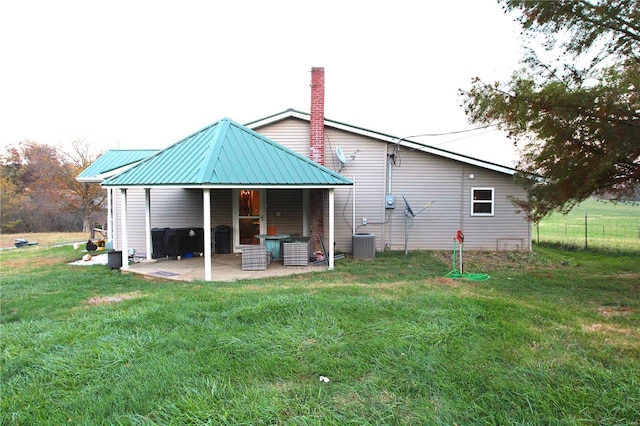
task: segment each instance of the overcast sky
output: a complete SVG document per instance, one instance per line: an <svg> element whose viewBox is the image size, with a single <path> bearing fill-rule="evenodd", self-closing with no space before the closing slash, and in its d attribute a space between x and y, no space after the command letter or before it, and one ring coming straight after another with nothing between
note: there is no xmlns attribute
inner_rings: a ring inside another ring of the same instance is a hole
<svg viewBox="0 0 640 426"><path fill-rule="evenodd" d="M475 75L486 81L505 80L517 68L522 57L520 28L495 0L421 1L291 0L247 1L183 0L177 1L125 0L99 1L0 0L0 142L5 146L26 139L58 146L82 138L100 150L119 148L163 148L226 116L243 124L292 108L310 112L310 69L315 66L325 67L325 117L341 122L400 137L412 135L452 132L471 128L461 107L457 89L469 87ZM415 139L433 146L510 166L515 158L511 143L498 131L488 131Z"/></svg>

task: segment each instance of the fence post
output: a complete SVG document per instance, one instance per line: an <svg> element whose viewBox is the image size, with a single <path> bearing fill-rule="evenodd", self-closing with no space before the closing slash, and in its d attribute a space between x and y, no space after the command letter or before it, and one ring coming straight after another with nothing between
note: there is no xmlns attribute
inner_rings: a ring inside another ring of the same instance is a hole
<svg viewBox="0 0 640 426"><path fill-rule="evenodd" d="M588 247L588 229L587 218L587 214L585 211L585 221L584 225L585 229L585 249L589 248Z"/></svg>

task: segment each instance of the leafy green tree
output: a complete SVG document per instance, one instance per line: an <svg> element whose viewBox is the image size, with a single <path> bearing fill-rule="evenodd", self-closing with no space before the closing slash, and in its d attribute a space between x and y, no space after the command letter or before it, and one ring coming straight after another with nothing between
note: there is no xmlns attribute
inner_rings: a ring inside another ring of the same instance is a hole
<svg viewBox="0 0 640 426"><path fill-rule="evenodd" d="M640 0L583 0L561 1L527 0L500 0L506 12L518 14L524 32L534 43L543 42L540 49L530 48L521 69L505 82L487 83L475 78L469 90L461 90L464 108L471 122L477 124L497 123L522 148L517 179L528 189L528 199L515 199L514 203L536 221L553 211L568 212L574 205L595 194L606 194L618 199L632 194L640 182Z"/></svg>

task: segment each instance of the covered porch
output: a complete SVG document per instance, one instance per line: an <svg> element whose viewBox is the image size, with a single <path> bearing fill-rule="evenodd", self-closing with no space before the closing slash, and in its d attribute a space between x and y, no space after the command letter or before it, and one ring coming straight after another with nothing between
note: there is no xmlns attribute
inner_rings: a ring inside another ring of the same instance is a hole
<svg viewBox="0 0 640 426"><path fill-rule="evenodd" d="M256 237L266 233L275 217L283 220L294 215L291 210L298 209L303 218L296 229L287 233L316 238L323 237L328 261L324 267L332 270L334 266L334 193L337 188L354 185L349 179L229 119L225 118L126 169L102 182L103 187L120 192L114 198L118 200L119 220L115 222L113 236L121 235L114 246L121 251L123 270L145 267L127 264L127 255L131 246L130 235L144 230L138 244L143 241L144 249L133 248L145 253L148 264L153 261L152 232L153 227L195 227L203 229L203 254L200 266L204 281L212 281L221 276L216 269L212 248L212 228L221 211L229 212L226 217L234 222L232 251L237 252L251 245L265 245L264 241L257 242ZM271 215L265 201L266 191L272 191L272 207L277 204L277 194L288 194L299 190L299 203L291 203L292 198L286 195L280 196L278 211ZM246 193L263 194L253 200L261 200L250 207L238 201ZM152 192L159 195L166 190L180 192L174 197L156 197L152 215ZM152 272L172 276L176 272L159 270L156 265L151 265ZM135 199L130 196L141 191L144 197ZM174 217L174 223L169 223L169 217ZM260 271L262 277L266 271Z"/></svg>

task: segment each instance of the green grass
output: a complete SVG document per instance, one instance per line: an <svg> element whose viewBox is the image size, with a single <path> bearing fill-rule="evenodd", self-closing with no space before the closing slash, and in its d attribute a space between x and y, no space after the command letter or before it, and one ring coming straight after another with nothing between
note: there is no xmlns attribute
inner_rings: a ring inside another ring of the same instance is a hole
<svg viewBox="0 0 640 426"><path fill-rule="evenodd" d="M489 281L455 280L443 277L450 269L450 252L379 253L374 261L338 260L335 272L229 283L151 281L98 266L75 267L64 264L76 255L70 247L0 252L2 269L0 422L9 425L58 424L191 425L212 424L349 424L370 425L393 424L638 424L640 411L640 263L634 254L560 250L538 246L533 253L465 253L467 271L491 274ZM47 266L36 266L40 258L47 259ZM319 382L320 376L330 377L330 383Z"/></svg>
<svg viewBox="0 0 640 426"><path fill-rule="evenodd" d="M534 225L534 241L542 243L551 243L584 248L585 244L589 247L619 250L631 250L640 251L640 202L630 203L615 203L593 199L587 200L575 207L566 215L555 213L543 219L538 226Z"/></svg>

